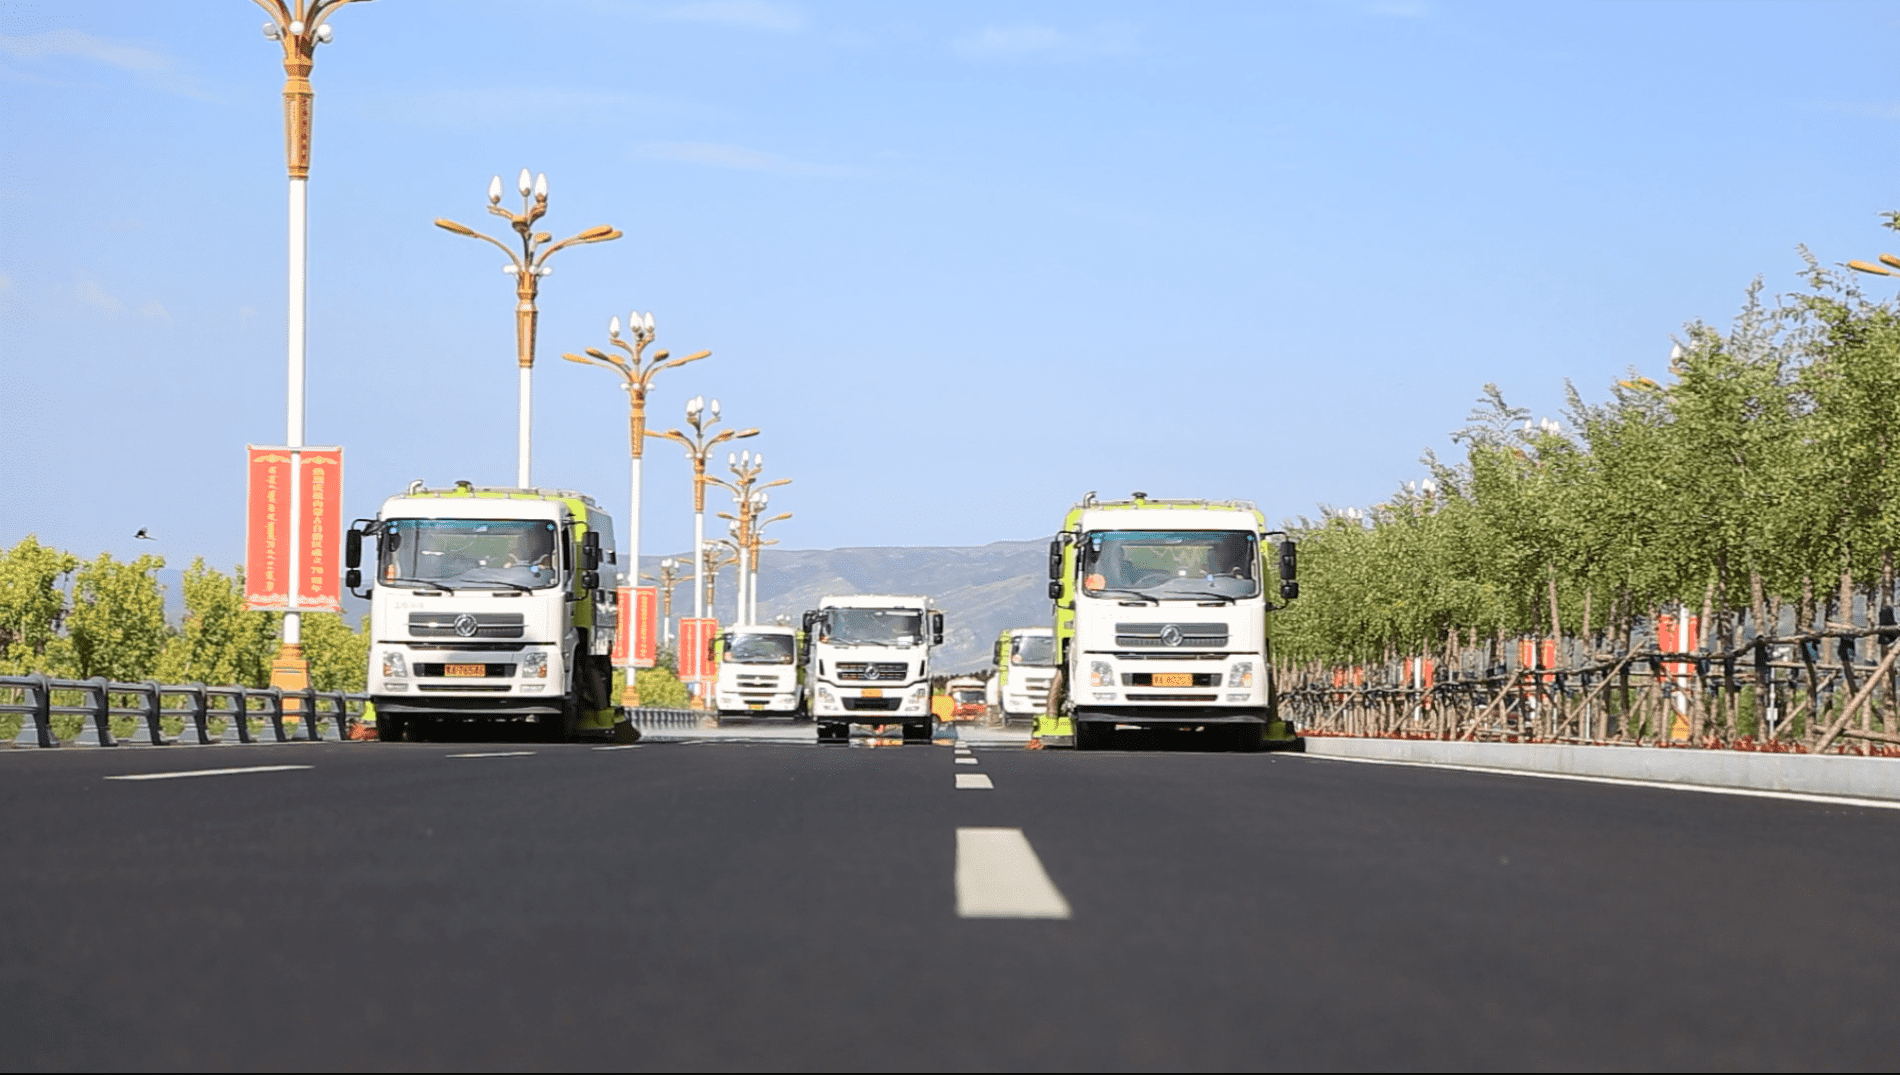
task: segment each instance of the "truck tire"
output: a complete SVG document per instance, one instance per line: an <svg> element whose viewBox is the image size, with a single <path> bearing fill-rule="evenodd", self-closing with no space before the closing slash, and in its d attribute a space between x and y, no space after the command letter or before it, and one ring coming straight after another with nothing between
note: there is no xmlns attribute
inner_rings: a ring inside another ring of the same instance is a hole
<svg viewBox="0 0 1900 1075"><path fill-rule="evenodd" d="M1253 723L1241 723L1230 727L1230 746L1233 751L1246 753L1257 752L1263 749L1265 745L1264 737L1265 725Z"/></svg>
<svg viewBox="0 0 1900 1075"><path fill-rule="evenodd" d="M577 736L579 720L579 709L576 700L570 697L562 700L559 714L543 714L537 718L541 733L541 740L550 743L564 743L573 740Z"/></svg>
<svg viewBox="0 0 1900 1075"><path fill-rule="evenodd" d="M1085 721L1076 715L1073 719L1073 750L1084 751L1104 749L1113 725L1092 721Z"/></svg>
<svg viewBox="0 0 1900 1075"><path fill-rule="evenodd" d="M817 740L821 743L842 743L848 741L849 731L849 726L845 724L822 722L817 725Z"/></svg>
<svg viewBox="0 0 1900 1075"><path fill-rule="evenodd" d="M404 718L399 716L383 714L378 714L376 726L377 737L380 742L398 742L403 740L406 729L406 722Z"/></svg>
<svg viewBox="0 0 1900 1075"><path fill-rule="evenodd" d="M933 729L931 723L908 723L903 725L902 732L903 740L907 743L922 742L927 743L931 741Z"/></svg>

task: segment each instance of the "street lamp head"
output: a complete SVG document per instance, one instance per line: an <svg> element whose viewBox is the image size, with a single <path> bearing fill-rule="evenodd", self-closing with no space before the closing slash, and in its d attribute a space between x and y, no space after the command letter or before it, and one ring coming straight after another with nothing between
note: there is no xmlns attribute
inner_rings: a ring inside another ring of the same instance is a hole
<svg viewBox="0 0 1900 1075"><path fill-rule="evenodd" d="M501 199L503 192L502 184L498 174L492 178L488 190L488 198L491 205L497 205Z"/></svg>
<svg viewBox="0 0 1900 1075"><path fill-rule="evenodd" d="M281 40L283 33L282 29L276 22L270 22L263 25L262 30L263 34L269 39L275 41Z"/></svg>
<svg viewBox="0 0 1900 1075"><path fill-rule="evenodd" d="M288 32L294 36L299 36L305 31L305 24L300 20L293 20L288 25Z"/></svg>
<svg viewBox="0 0 1900 1075"><path fill-rule="evenodd" d="M500 268L504 273L513 276L519 272L519 267L513 264L505 264Z"/></svg>
<svg viewBox="0 0 1900 1075"><path fill-rule="evenodd" d="M617 315L610 319L609 334L610 338L618 341L621 331L621 324Z"/></svg>
<svg viewBox="0 0 1900 1075"><path fill-rule="evenodd" d="M655 332L655 322L652 314L649 310L644 316L644 327L648 334Z"/></svg>
<svg viewBox="0 0 1900 1075"><path fill-rule="evenodd" d="M720 413L720 406L719 402L716 398L710 401L710 412L714 420L718 420Z"/></svg>
<svg viewBox="0 0 1900 1075"><path fill-rule="evenodd" d="M315 38L317 42L327 44L333 40L334 34L333 28L326 24L318 27L315 32Z"/></svg>
<svg viewBox="0 0 1900 1075"><path fill-rule="evenodd" d="M534 185L534 195L538 201L545 201L548 196L548 184L544 173L537 175Z"/></svg>
<svg viewBox="0 0 1900 1075"><path fill-rule="evenodd" d="M520 173L517 182L517 188L520 195L526 197L530 193L532 188L530 172L524 168Z"/></svg>
<svg viewBox="0 0 1900 1075"><path fill-rule="evenodd" d="M728 453L728 461L729 467L737 467L737 457L736 453Z"/></svg>

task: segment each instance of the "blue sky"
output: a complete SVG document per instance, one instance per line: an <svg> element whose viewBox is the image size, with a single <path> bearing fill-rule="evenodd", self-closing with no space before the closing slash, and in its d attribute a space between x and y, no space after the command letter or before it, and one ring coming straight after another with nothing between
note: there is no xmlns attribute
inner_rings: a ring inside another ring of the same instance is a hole
<svg viewBox="0 0 1900 1075"><path fill-rule="evenodd" d="M662 347L715 355L655 382L655 424L675 424L687 397L713 395L766 455L785 547L971 544L1044 535L1083 491L1254 498L1275 519L1382 499L1457 425L1487 380L1540 414L1556 414L1566 377L1594 398L1630 365L1657 372L1685 320L1728 321L1758 273L1773 293L1795 288L1801 242L1829 264L1900 247L1877 213L1900 207L1900 82L1892 77L1900 8L1890 4L1033 3L379 2L346 7L318 56L311 227L309 441L346 446L346 506L361 516L412 479L507 484L515 472L512 290L495 251L430 226L439 215L481 226L489 176L546 172L557 236L609 222L627 238L559 253L544 288L536 392L536 483L583 489L626 516L625 398L610 375L559 361L560 353L604 344L610 316L652 310ZM0 11L0 197L6 232L0 246L0 545L29 534L77 552L242 558L243 445L283 439L284 192L278 52L250 3L10 5ZM690 539L689 469L675 447L655 442L647 453L643 551L685 551Z"/></svg>

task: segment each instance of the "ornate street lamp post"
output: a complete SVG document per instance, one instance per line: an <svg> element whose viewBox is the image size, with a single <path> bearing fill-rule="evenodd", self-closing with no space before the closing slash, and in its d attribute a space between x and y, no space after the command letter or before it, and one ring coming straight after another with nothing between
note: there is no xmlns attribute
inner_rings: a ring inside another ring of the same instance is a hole
<svg viewBox="0 0 1900 1075"><path fill-rule="evenodd" d="M503 190L500 176L493 177L488 191L489 213L507 219L519 238L520 250L518 254L502 241L451 220L438 218L434 224L456 234L486 241L501 249L511 260L502 270L515 277L517 294L516 327L519 380L518 455L517 486L531 488L530 449L531 419L531 373L535 358L538 311L536 303L540 279L552 272L546 263L553 253L572 245L609 241L621 237L623 233L607 225L593 227L560 241L552 241L551 233L533 231L534 224L547 212L548 185L544 174L530 178L530 173L523 169L516 184L524 206L519 214L500 206Z"/></svg>
<svg viewBox="0 0 1900 1075"><path fill-rule="evenodd" d="M255 0L270 17L262 32L282 46L285 77L283 92L285 147L288 178L287 400L286 446L290 449L292 490L301 489L301 449L305 442L305 369L307 334L307 195L312 133L314 90L310 82L316 45L331 42L334 32L327 22L343 5L359 0ZM300 689L308 684L301 652L301 615L298 596L305 583L300 496L290 496L288 588L281 648L271 676L275 686Z"/></svg>
<svg viewBox="0 0 1900 1075"><path fill-rule="evenodd" d="M762 537L765 526L793 517L793 513L787 512L768 518L758 519L756 515L764 512L767 501L766 495L762 492L757 494L758 504L752 529L751 554L750 560L751 579L747 586L751 601L750 622L758 622L758 580L760 571L762 546L779 544L777 540Z"/></svg>
<svg viewBox="0 0 1900 1075"><path fill-rule="evenodd" d="M686 418L694 430L691 436L676 428L661 432L647 431L647 435L674 441L684 447L694 466L694 519L695 578L701 582L695 586L695 618L704 618L708 605L703 598L707 590L704 584L706 569L704 553L707 544L704 534L705 485L710 480L706 474L706 463L711 450L727 440L756 436L760 432L756 427L740 431L729 428L711 434L711 427L719 421L719 402L715 399L708 404L703 397L696 397L686 403Z"/></svg>
<svg viewBox="0 0 1900 1075"><path fill-rule="evenodd" d="M650 312L643 315L629 314L629 338L622 337L619 317L611 319L609 329L610 345L626 353L626 358L597 348L587 348L584 356L565 352L562 357L566 360L613 370L622 377L621 388L628 394L630 409L630 519L628 529L628 556L632 571L638 573L640 560L642 461L646 432L646 413L647 396L653 376L661 370L673 368L710 356L706 349L678 359L670 358L667 350L656 351L650 361L644 358L644 350L655 338L654 318Z"/></svg>
<svg viewBox="0 0 1900 1075"><path fill-rule="evenodd" d="M720 517L735 523L734 537L739 560L739 594L735 620L742 625L751 624L748 561L752 552L751 527L758 506L754 501L754 487L763 468L762 453L755 455L749 451L738 455L729 453L729 469L734 476L732 481L709 477L707 481L721 486L733 494L739 515L720 512ZM757 487L759 491L787 484L792 480L788 478L773 481Z"/></svg>
<svg viewBox="0 0 1900 1075"><path fill-rule="evenodd" d="M660 591L662 604L663 644L670 645L673 639L671 623L674 592L678 584L688 577L679 570L682 566L681 562L672 558L665 558L660 561L658 575L646 574L640 577L656 583Z"/></svg>

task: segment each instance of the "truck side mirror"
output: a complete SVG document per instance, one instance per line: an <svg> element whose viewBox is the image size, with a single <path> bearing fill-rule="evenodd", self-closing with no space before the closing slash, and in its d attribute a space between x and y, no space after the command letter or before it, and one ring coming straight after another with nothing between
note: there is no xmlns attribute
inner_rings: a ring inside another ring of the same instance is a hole
<svg viewBox="0 0 1900 1075"><path fill-rule="evenodd" d="M360 567L364 532L356 528L352 528L346 532L345 541L345 567L352 569ZM348 584L353 588L358 584L353 582Z"/></svg>
<svg viewBox="0 0 1900 1075"><path fill-rule="evenodd" d="M601 545L598 531L589 529L583 537L582 542L582 553L584 569L590 572L596 571L601 562ZM595 585L588 585L591 590Z"/></svg>
<svg viewBox="0 0 1900 1075"><path fill-rule="evenodd" d="M1283 599L1291 600L1298 597L1299 587L1297 579L1297 547L1291 539L1279 543L1279 574L1281 581L1280 589Z"/></svg>
<svg viewBox="0 0 1900 1075"><path fill-rule="evenodd" d="M346 571L345 578L345 587L353 591L361 586L361 572L358 568L352 567Z"/></svg>
<svg viewBox="0 0 1900 1075"><path fill-rule="evenodd" d="M600 585L600 579L598 571L593 570L583 571L581 578L581 584L582 588L589 591L598 590Z"/></svg>
<svg viewBox="0 0 1900 1075"><path fill-rule="evenodd" d="M943 641L944 616L940 611L931 613L931 617L933 644L941 645Z"/></svg>
<svg viewBox="0 0 1900 1075"><path fill-rule="evenodd" d="M1062 571L1062 545L1059 539L1050 541L1048 565L1048 577L1052 580L1060 579Z"/></svg>
<svg viewBox="0 0 1900 1075"><path fill-rule="evenodd" d="M1048 595L1051 600L1058 600L1062 597L1063 586L1061 582L1051 580L1048 585Z"/></svg>
<svg viewBox="0 0 1900 1075"><path fill-rule="evenodd" d="M802 629L808 633L814 628L818 618L818 614L817 610L806 610L802 616Z"/></svg>

